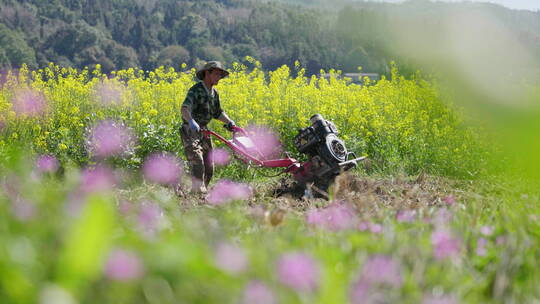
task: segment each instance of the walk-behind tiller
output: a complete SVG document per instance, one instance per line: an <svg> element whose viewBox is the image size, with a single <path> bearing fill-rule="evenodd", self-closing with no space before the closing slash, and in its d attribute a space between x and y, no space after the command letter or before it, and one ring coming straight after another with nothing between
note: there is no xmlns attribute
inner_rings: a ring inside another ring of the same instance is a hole
<svg viewBox="0 0 540 304"><path fill-rule="evenodd" d="M352 152L348 152L343 141L338 138L338 130L332 122L326 120L319 114L315 114L310 118L311 126L299 130L294 139L294 143L299 152L308 155L308 161L302 162L290 157L286 152L286 158L278 159L267 159L256 146L243 128L233 126L229 129L233 134L232 139L228 140L211 130L201 130L205 136L214 136L231 148L244 162L261 167L274 168L284 168L281 173L289 173L305 190L309 184L320 192L325 192L328 187L339 173L356 167L358 162L363 160L367 157L358 157Z"/></svg>

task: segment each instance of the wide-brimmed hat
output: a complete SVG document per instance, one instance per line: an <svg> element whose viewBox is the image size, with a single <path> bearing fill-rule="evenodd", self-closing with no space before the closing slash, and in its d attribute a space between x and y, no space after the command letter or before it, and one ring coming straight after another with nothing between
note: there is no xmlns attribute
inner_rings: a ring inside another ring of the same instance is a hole
<svg viewBox="0 0 540 304"><path fill-rule="evenodd" d="M219 61L209 61L200 69L196 72L196 76L199 80L203 80L204 76L204 71L215 69L218 69L222 71L222 78L229 76L229 72L224 68L223 64Z"/></svg>

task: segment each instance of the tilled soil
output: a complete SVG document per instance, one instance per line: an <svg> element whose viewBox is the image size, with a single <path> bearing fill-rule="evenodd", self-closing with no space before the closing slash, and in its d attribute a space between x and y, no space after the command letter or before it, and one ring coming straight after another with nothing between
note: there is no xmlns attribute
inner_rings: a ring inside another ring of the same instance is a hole
<svg viewBox="0 0 540 304"><path fill-rule="evenodd" d="M415 177L387 177L381 178L366 176L357 176L345 173L337 177L334 183L328 190L327 197L323 195L317 195L318 190L305 191L304 187L291 180L282 180L277 184L272 184L269 189L263 189L269 187L257 187L256 196L271 197L270 206L274 208L299 212L303 212L312 208L323 207L335 201L345 201L355 206L359 213L364 213L375 215L390 209L397 210L411 210L452 203L459 191L455 187L456 182L439 177L429 176L422 174Z"/></svg>

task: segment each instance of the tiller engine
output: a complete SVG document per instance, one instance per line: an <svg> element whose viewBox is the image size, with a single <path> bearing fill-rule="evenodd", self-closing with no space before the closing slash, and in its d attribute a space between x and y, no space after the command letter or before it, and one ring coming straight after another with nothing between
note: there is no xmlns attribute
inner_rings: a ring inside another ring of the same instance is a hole
<svg viewBox="0 0 540 304"><path fill-rule="evenodd" d="M307 161L302 162L288 156L281 159L265 159L264 155L259 151L247 132L242 128L234 126L229 129L233 134L232 139L228 140L213 131L207 130L201 130L207 136L214 136L231 148L244 161L261 167L274 168L284 168L281 173L289 173L302 187L315 186L320 191L325 191L339 173L356 167L359 161L366 159L366 157L358 157L352 152L348 152L344 143L338 136L338 130L332 122L326 120L319 114L315 114L310 119L311 125L300 130L293 140L298 152L307 155Z"/></svg>

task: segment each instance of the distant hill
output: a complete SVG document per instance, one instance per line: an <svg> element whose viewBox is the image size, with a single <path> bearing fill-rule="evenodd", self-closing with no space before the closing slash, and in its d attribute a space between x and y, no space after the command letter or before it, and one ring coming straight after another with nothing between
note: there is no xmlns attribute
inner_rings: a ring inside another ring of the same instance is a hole
<svg viewBox="0 0 540 304"><path fill-rule="evenodd" d="M341 0L330 1L314 0L283 0L279 1L247 0L192 1L188 0L0 0L0 68L16 68L25 63L32 67L41 67L52 61L61 65L80 67L101 64L105 71L136 66L147 70L162 65L178 67L182 63L194 66L205 60L242 61L247 54L261 61L264 67L272 69L283 64L291 65L297 60L311 73L318 73L320 69L336 68L356 73L359 65L367 72L388 73L388 61L408 62L393 42L396 37L395 29L404 24L420 22L436 36L441 17L452 12L476 10L497 18L540 60L540 13L511 10L495 5L464 3L433 3L423 0L410 1L402 4L396 4Z"/></svg>

